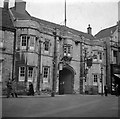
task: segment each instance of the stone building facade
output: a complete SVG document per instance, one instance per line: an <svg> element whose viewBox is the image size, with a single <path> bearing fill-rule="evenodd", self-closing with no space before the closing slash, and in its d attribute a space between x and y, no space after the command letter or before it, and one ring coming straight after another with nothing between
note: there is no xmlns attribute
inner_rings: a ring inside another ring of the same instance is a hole
<svg viewBox="0 0 120 119"><path fill-rule="evenodd" d="M118 80L120 80L116 78L120 78L120 60L119 62L120 54L119 48L120 46L120 41L119 32L120 22L117 22L117 25L113 26L109 28L104 29L99 32L95 35L96 39L97 39L104 42L104 51L105 57L106 77L106 84L107 84L109 89L109 93L111 93L115 91L116 83L114 82L118 81L117 82L119 85L119 81L116 80Z"/></svg>
<svg viewBox="0 0 120 119"><path fill-rule="evenodd" d="M2 90L2 86L3 86L3 90L4 89L6 85L6 82L10 77L11 79L13 74L12 73L14 64L13 60L14 62L14 47L15 29L13 25L12 21L10 17L10 13L8 9L8 4L4 4L4 8L0 8L0 17L1 15L0 20L0 90L1 88L0 92Z"/></svg>
<svg viewBox="0 0 120 119"><path fill-rule="evenodd" d="M35 92L38 91L48 90L52 90L54 72L53 71L54 63L57 63L56 91L60 94L64 94L83 93L95 94L102 93L105 82L105 73L104 58L103 42L99 41L99 40L94 38L92 34L92 29L89 24L89 26L86 33L69 28L70 27L63 26L33 17L26 10L26 2L20 2L15 1L15 6L9 9L10 15L16 30L16 35L14 41L14 46L15 50L14 54L15 58L13 62L14 62L14 67L12 73L16 78L17 83L18 81L18 87L23 86L26 88L28 83L31 82L33 83ZM55 45L57 48L56 52L57 54L57 62L54 61L54 55L55 49L54 51ZM54 32L56 32L56 45L55 42L55 37Z"/></svg>

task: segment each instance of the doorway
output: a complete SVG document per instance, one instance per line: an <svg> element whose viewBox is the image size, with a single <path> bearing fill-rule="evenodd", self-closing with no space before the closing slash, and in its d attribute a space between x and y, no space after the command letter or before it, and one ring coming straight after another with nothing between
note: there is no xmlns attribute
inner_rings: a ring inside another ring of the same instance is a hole
<svg viewBox="0 0 120 119"><path fill-rule="evenodd" d="M59 93L60 95L67 94L72 94L73 93L74 83L74 72L70 70L70 69L66 67L67 68L62 68L64 69L60 71L59 74Z"/></svg>

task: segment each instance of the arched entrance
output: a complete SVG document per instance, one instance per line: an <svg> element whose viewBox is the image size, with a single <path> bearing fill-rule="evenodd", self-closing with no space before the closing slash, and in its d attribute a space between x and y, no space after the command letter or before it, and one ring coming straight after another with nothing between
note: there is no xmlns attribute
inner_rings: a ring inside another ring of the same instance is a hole
<svg viewBox="0 0 120 119"><path fill-rule="evenodd" d="M60 95L65 94L72 94L73 93L74 83L74 69L73 71L72 67L68 66L70 67L64 67L63 70L62 69L59 73L59 93Z"/></svg>

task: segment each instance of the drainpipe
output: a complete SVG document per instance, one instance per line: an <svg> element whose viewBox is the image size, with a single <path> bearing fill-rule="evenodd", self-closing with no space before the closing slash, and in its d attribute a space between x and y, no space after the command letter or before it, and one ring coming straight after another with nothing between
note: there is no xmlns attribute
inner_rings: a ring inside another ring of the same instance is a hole
<svg viewBox="0 0 120 119"><path fill-rule="evenodd" d="M15 75L15 68L16 64L15 63L16 51L16 29L14 30L14 34L13 47L13 55L12 68L12 81ZM15 79L16 79L16 78L15 77Z"/></svg>
<svg viewBox="0 0 120 119"><path fill-rule="evenodd" d="M83 66L83 61L82 48L82 42L80 42L80 94L83 94L83 69L84 71Z"/></svg>

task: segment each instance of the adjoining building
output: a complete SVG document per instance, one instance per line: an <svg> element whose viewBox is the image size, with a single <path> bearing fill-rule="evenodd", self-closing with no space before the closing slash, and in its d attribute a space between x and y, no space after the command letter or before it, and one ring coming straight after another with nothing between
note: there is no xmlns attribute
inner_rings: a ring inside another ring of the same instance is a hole
<svg viewBox="0 0 120 119"><path fill-rule="evenodd" d="M16 33L15 39L10 40L10 41L14 40L14 49L15 47L14 56L15 56L14 61L14 70L11 70L11 73L17 78L15 78L18 83L18 89L21 87L27 88L27 84L31 82L33 83L35 92L39 91L48 90L52 90L53 82L53 78L54 72L53 68L56 62L57 64L57 76L55 84L56 93L63 94L84 93L93 94L104 93L104 88L106 76L104 63L105 61L103 42L98 40L93 37L92 33L92 29L89 24L87 29L87 33L82 32L65 26L63 26L33 17L26 10L26 2L19 0L19 2L16 0L15 2L15 6L9 9L10 15L13 23L16 30L15 35ZM57 62L54 61L54 54L55 50L54 49L55 45L57 49L56 52ZM55 31L56 33L56 45L55 42ZM13 66L11 62L10 64Z"/></svg>
<svg viewBox="0 0 120 119"><path fill-rule="evenodd" d="M6 82L8 79L9 78L13 76L12 72L14 69L14 46L15 34L16 34L14 26L11 19L10 14L8 7L8 3L6 2L4 2L4 8L0 8L0 17L1 15L0 20L0 91L2 91L2 86L5 87L6 83Z"/></svg>
<svg viewBox="0 0 120 119"><path fill-rule="evenodd" d="M106 64L105 62L106 68L106 83L109 89L109 93L114 93L115 91L116 84L117 85L119 84L120 86L120 59L119 61L120 55L120 21L116 23L118 24L117 25L104 29L99 32L95 35L96 39L100 40L98 41L103 41L104 43L104 44L105 49L104 49Z"/></svg>

